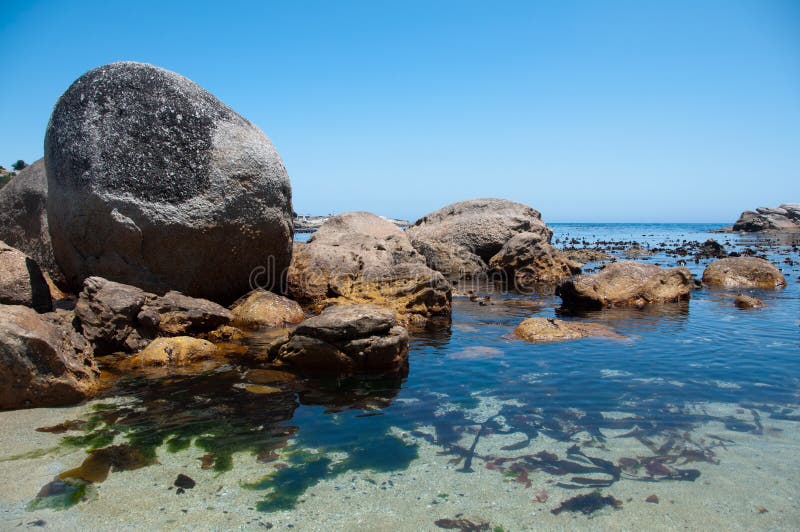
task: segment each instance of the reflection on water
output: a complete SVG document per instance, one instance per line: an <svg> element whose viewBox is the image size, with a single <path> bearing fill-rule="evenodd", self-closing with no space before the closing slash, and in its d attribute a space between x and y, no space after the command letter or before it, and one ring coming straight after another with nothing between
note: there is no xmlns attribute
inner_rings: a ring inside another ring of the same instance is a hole
<svg viewBox="0 0 800 532"><path fill-rule="evenodd" d="M727 292L703 289L693 292L692 301L637 310L615 309L563 316L553 295L494 297L484 306L465 297L454 300L453 324L420 333L411 341L410 374L405 378L307 380L275 377L238 365L223 366L202 375L123 380L109 394L126 399L99 406L87 417L50 430L67 430L61 444L96 450L126 445L86 459L95 462L43 489L30 508L65 507L87 500L84 504L103 505L103 496L86 497L86 487L133 467L157 467L159 454L196 450L198 468L227 473L225 482L241 483L258 496L257 509L267 513L297 508L306 492L320 482L355 472L403 471L419 458L422 448L435 448L443 464L463 474L464 491L481 488L470 484L479 470L491 472L530 492L530 499L549 508L553 514L589 513L608 506L626 511L625 504L613 496L618 483L637 483L646 491L654 483L693 483L703 476L703 467L717 467L725 461L724 450L738 444L737 435L765 437L773 430L770 420L800 422L800 360L797 356L800 301L797 266L783 267L790 285L782 291L751 291L768 303L764 310L746 312L734 308ZM524 317L555 317L608 323L626 340L591 339L557 344L530 344L513 339L511 332ZM555 226L558 239L593 242L621 237L654 244L708 238L707 226ZM238 479L233 459L238 453L264 468L260 479ZM759 248L778 264L795 251L785 247ZM676 258L657 254L652 260L673 266ZM739 235L720 235L732 250ZM688 265L697 276L708 261ZM438 475L435 465L428 474Z"/></svg>

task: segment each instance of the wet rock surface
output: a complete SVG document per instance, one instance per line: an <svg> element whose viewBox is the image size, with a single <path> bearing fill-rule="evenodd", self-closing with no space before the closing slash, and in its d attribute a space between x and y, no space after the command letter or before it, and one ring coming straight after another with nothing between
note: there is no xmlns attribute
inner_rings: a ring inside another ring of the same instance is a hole
<svg viewBox="0 0 800 532"><path fill-rule="evenodd" d="M425 323L432 318L449 318L451 296L450 285L443 276L426 265L424 259L411 245L406 234L391 223L373 214L364 212L353 212L331 217L306 244L296 245L288 275L288 291L292 298L315 311L319 311L327 305L339 303L376 304L392 308L400 314L403 322L416 325Z"/></svg>
<svg viewBox="0 0 800 532"><path fill-rule="evenodd" d="M228 303L248 292L251 271L264 267L264 283L275 283L274 275L288 267L292 245L291 193L288 175L274 146L261 131L192 81L172 72L142 63L122 62L103 66L85 73L61 96L52 114L45 139L45 158L48 181L48 219L55 257L70 286L77 291L86 277L98 275L156 292L171 290Z"/></svg>
<svg viewBox="0 0 800 532"><path fill-rule="evenodd" d="M162 337L154 340L140 352L121 363L120 367L127 369L142 367L170 366L175 367L188 365L202 360L206 360L215 357L219 352L217 347L209 341L185 336L176 337Z"/></svg>
<svg viewBox="0 0 800 532"><path fill-rule="evenodd" d="M66 405L78 402L94 395L99 387L98 378L99 372L93 359L91 346L74 327L71 313L63 311L47 314L39 314L29 307L14 305L0 305L0 409Z"/></svg>
<svg viewBox="0 0 800 532"><path fill-rule="evenodd" d="M547 237L541 233L522 232L515 235L505 243L499 252L490 259L489 266L492 271L505 273L506 282L520 291L528 290L540 285L553 285L571 276L581 272L580 264L567 258L565 254L551 246Z"/></svg>
<svg viewBox="0 0 800 532"><path fill-rule="evenodd" d="M52 302L49 287L39 266L33 259L22 252L0 241L0 304L11 305L22 305L30 307L40 312L47 312L52 310Z"/></svg>
<svg viewBox="0 0 800 532"><path fill-rule="evenodd" d="M642 307L648 304L674 302L689 299L693 281L691 273L685 268L663 269L655 265L628 261L607 264L600 273L575 276L566 280L557 287L556 295L561 297L563 306L567 308L584 309L597 309L615 307Z"/></svg>
<svg viewBox="0 0 800 532"><path fill-rule="evenodd" d="M786 280L778 268L770 262L764 259L756 257L729 257L714 261L704 270L702 278L704 283L711 286L727 288L757 288L772 289L781 287L786 285Z"/></svg>
<svg viewBox="0 0 800 532"><path fill-rule="evenodd" d="M265 290L256 290L239 299L231 306L232 320L233 324L238 327L248 329L263 327L278 327L301 322L305 317L305 313L297 302Z"/></svg>
<svg viewBox="0 0 800 532"><path fill-rule="evenodd" d="M758 298L746 295L741 294L734 296L734 303L737 308L744 309L756 309L763 308L765 305L764 301Z"/></svg>
<svg viewBox="0 0 800 532"><path fill-rule="evenodd" d="M621 338L614 330L606 325L594 323L569 321L546 318L527 318L514 330L515 337L531 342L554 342L578 339L593 336L597 336L613 338Z"/></svg>
<svg viewBox="0 0 800 532"><path fill-rule="evenodd" d="M208 332L230 323L232 317L229 310L211 301L189 297L176 292L169 292L161 297L132 286L114 282L98 277L89 277L85 282L75 308L75 314L80 322L84 335L94 346L96 355L110 354L118 351L132 353L143 349L150 341L159 336L173 336Z"/></svg>
<svg viewBox="0 0 800 532"><path fill-rule="evenodd" d="M326 309L318 316L313 317L298 325L281 345L275 347L275 361L298 370L310 372L343 372L347 373L405 371L408 363L408 334L405 328L398 325L395 313L390 309L373 305L338 305Z"/></svg>

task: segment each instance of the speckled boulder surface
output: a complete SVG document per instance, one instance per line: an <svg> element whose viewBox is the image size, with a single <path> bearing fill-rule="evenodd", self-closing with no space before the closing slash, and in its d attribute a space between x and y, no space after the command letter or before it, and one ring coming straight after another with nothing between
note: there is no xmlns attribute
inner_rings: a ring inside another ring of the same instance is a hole
<svg viewBox="0 0 800 532"><path fill-rule="evenodd" d="M40 159L26 167L4 187L0 188L0 240L30 256L58 284L63 284L63 276L56 263L53 253L47 218L47 205L48 187L44 159Z"/></svg>
<svg viewBox="0 0 800 532"><path fill-rule="evenodd" d="M737 221L732 228L733 231L751 232L774 231L800 232L800 203L785 203L776 208L769 208L761 207L756 209L756 211L746 211L742 213Z"/></svg>
<svg viewBox="0 0 800 532"><path fill-rule="evenodd" d="M99 67L81 76L59 99L52 114L45 138L45 157L48 181L48 218L55 257L71 287L77 290L85 277L97 275L159 293L172 289L228 304L249 290L252 269L265 266L269 272L259 280L264 286L288 266L292 243L291 189L287 172L274 146L261 131L195 83L175 73L146 64L123 62Z"/></svg>
<svg viewBox="0 0 800 532"><path fill-rule="evenodd" d="M786 280L778 268L770 262L764 259L755 257L730 257L714 261L705 269L702 279L707 285L728 288L758 288L771 289L786 286Z"/></svg>

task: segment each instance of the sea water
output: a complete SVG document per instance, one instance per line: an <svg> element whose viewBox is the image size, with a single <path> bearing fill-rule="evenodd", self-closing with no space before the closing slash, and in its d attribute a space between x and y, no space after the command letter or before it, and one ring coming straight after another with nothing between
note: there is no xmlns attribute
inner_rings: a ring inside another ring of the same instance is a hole
<svg viewBox="0 0 800 532"><path fill-rule="evenodd" d="M104 397L79 407L0 412L0 529L44 525L64 529L225 529L372 530L679 529L800 529L800 282L800 255L792 239L709 232L723 224L552 224L557 247L609 247L622 260L625 247L636 241L646 249L674 249L686 241L718 240L730 251L763 253L782 269L789 285L784 289L743 291L766 301L763 310L737 310L731 297L739 292L705 288L693 291L690 302L626 310L602 310L577 316L561 313L557 296L493 292L485 304L456 296L451 324L413 335L408 376L306 380L277 375L254 383L246 368L231 363L199 375L123 379ZM529 316L587 320L611 326L621 339L595 338L535 345L513 338L513 328ZM111 472L101 481L64 485L53 480L57 474L82 464L92 450L103 449ZM671 268L681 259L697 278L710 261L660 252L637 259ZM192 487L175 485L179 474L192 478ZM249 349L257 350L267 339L250 338Z"/></svg>

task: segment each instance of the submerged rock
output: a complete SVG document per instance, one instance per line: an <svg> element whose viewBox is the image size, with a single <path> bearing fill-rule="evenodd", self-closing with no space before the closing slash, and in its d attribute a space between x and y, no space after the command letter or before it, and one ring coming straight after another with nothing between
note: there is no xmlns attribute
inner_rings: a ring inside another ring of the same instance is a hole
<svg viewBox="0 0 800 532"><path fill-rule="evenodd" d="M746 211L742 213L736 223L730 228L734 231L750 232L773 231L800 232L800 203L788 203L783 204L776 208L757 208L756 211Z"/></svg>
<svg viewBox="0 0 800 532"><path fill-rule="evenodd" d="M301 322L305 317L305 313L297 302L265 290L255 290L241 298L231 306L232 317L234 326L243 328L278 327Z"/></svg>
<svg viewBox="0 0 800 532"><path fill-rule="evenodd" d="M605 251L599 249L587 248L568 248L561 251L568 259L576 262L582 265L588 262L599 262L611 260L613 256Z"/></svg>
<svg viewBox="0 0 800 532"><path fill-rule="evenodd" d="M173 72L142 63L122 62L101 66L82 75L58 100L47 128L45 150L48 184L48 218L54 254L71 288L78 289L85 278L97 275L159 293L172 289L228 304L249 290L251 272L262 267L262 284L275 283L279 274L288 266L292 247L292 211L289 179L280 157L269 139L257 128L193 82Z"/></svg>
<svg viewBox="0 0 800 532"><path fill-rule="evenodd" d="M416 325L435 317L449 318L451 301L450 285L442 275L426 266L424 259L411 245L404 232L391 223L373 214L364 212L352 212L334 216L324 223L307 244L296 245L288 275L288 289L292 298L316 311L330 304L343 303L367 303L390 307L399 313L403 322Z"/></svg>
<svg viewBox="0 0 800 532"><path fill-rule="evenodd" d="M606 325L568 321L546 318L528 318L519 324L514 332L518 338L532 342L553 342L577 339L593 336L599 336L613 338L622 338L615 331Z"/></svg>
<svg viewBox="0 0 800 532"><path fill-rule="evenodd" d="M758 298L741 294L735 295L734 302L735 306L742 309L756 309L763 308L765 305L764 301Z"/></svg>
<svg viewBox="0 0 800 532"><path fill-rule="evenodd" d="M58 284L64 284L63 276L54 258L47 216L47 203L48 189L44 158L26 167L5 186L0 189L0 240L30 256Z"/></svg>
<svg viewBox="0 0 800 532"><path fill-rule="evenodd" d="M706 285L728 288L754 288L773 289L786 285L786 280L777 267L767 260L755 257L729 257L714 261L704 271L702 280Z"/></svg>
<svg viewBox="0 0 800 532"><path fill-rule="evenodd" d="M119 364L121 368L129 368L163 366L179 367L215 357L218 353L217 347L209 341L185 336L165 337L154 339L144 350Z"/></svg>
<svg viewBox="0 0 800 532"><path fill-rule="evenodd" d="M541 219L541 214L530 206L502 199L487 198L464 201L446 206L419 219L406 230L413 245L426 259L430 267L452 278L470 277L487 271L489 261L512 237L523 232L539 234L548 244L552 234Z"/></svg>
<svg viewBox="0 0 800 532"><path fill-rule="evenodd" d="M152 340L159 336L174 336L209 332L229 323L232 317L230 311L219 305L207 300L189 297L177 292L170 292L161 297L138 288L97 277L86 278L75 308L75 314L80 322L84 335L93 345L98 356L120 351L131 353L141 350Z"/></svg>
<svg viewBox="0 0 800 532"><path fill-rule="evenodd" d="M39 314L29 307L14 305L0 305L0 409L66 405L76 403L93 396L97 392L99 371L95 364L90 345L73 326L72 315L63 311L49 314Z"/></svg>
<svg viewBox="0 0 800 532"><path fill-rule="evenodd" d="M717 258L722 258L727 256L727 253L723 245L713 239L707 239L700 247L694 257L698 259Z"/></svg>
<svg viewBox="0 0 800 532"><path fill-rule="evenodd" d="M557 287L556 294L561 297L563 305L568 308L597 309L615 307L640 307L653 303L675 302L689 299L693 283L691 273L685 268L663 269L654 265L628 261L607 264L600 273L588 275L580 275L566 280Z"/></svg>
<svg viewBox="0 0 800 532"><path fill-rule="evenodd" d="M499 252L490 259L489 265L492 270L505 272L507 281L518 290L524 291L540 285L553 285L568 277L580 273L581 269L579 264L567 258L565 254L551 246L548 239L541 233L522 232L515 235L505 243Z"/></svg>
<svg viewBox="0 0 800 532"><path fill-rule="evenodd" d="M395 313L390 309L373 305L339 305L325 309L322 313L303 322L274 350L276 362L304 371L313 373L322 372L354 373L369 372L394 372L406 370L408 361L408 334L405 328L398 325Z"/></svg>
<svg viewBox="0 0 800 532"><path fill-rule="evenodd" d="M30 307L40 312L47 312L52 310L52 302L49 287L39 266L34 260L15 248L9 246L4 242L0 241L0 304L9 305L22 305Z"/></svg>

